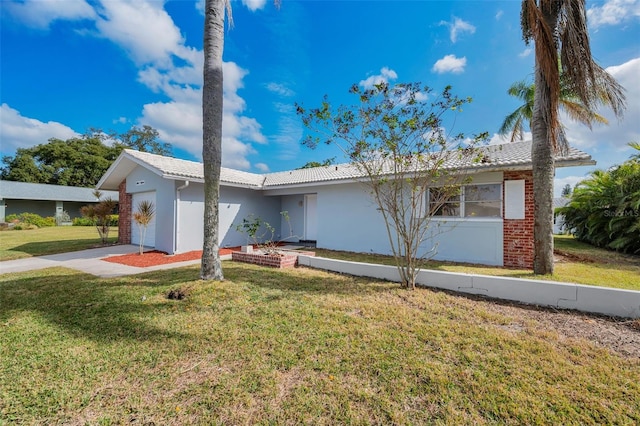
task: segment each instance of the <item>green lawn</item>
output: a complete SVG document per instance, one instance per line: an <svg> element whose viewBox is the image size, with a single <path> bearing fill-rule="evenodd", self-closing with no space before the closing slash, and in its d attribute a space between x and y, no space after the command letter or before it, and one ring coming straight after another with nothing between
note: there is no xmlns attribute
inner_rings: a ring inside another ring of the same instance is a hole
<svg viewBox="0 0 640 426"><path fill-rule="evenodd" d="M640 418L640 358L628 358L579 338L568 338L534 320L497 312L495 304L428 290L404 291L397 284L339 275L309 269L277 270L225 261L226 282L199 282L197 266L108 280L61 268L0 276L0 423L46 424L408 424L639 424ZM167 300L164 295L174 288L190 289L190 296L184 301Z"/></svg>
<svg viewBox="0 0 640 426"><path fill-rule="evenodd" d="M29 230L8 230L0 232L0 261L68 252L86 249L101 245L101 241L95 227L71 226L62 226L58 227L51 227ZM118 236L118 230L116 226L110 230L109 243L116 243Z"/></svg>
<svg viewBox="0 0 640 426"><path fill-rule="evenodd" d="M576 240L571 236L555 236L555 250L559 260L555 265L555 271L553 276L545 275L534 275L532 271L488 266L435 261L428 261L423 264L423 268L454 272L471 273L498 276L503 276L557 281L635 290L640 290L640 256L623 255L618 253L594 247ZM387 256L316 249L316 255L344 260L395 265L392 257Z"/></svg>

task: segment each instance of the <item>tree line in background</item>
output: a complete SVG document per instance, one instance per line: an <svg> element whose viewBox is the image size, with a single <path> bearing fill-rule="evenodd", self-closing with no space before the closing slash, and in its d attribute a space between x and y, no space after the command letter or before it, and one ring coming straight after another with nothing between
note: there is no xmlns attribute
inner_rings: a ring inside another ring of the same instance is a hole
<svg viewBox="0 0 640 426"><path fill-rule="evenodd" d="M608 170L597 170L591 173L590 177L575 186L569 202L566 206L557 209L556 213L564 216L564 227L578 239L593 245L626 253L640 254L640 143L628 144L637 151L629 160Z"/></svg>
<svg viewBox="0 0 640 426"><path fill-rule="evenodd" d="M119 134L113 132L108 134L98 129L90 129L85 135L64 140L52 138L47 143L28 148L18 148L15 155L2 157L2 167L0 171L0 178L4 180L81 187L94 187L123 149L131 148L140 151L163 155L171 155L172 149L170 144L158 141L159 134L157 130L146 125L142 127L133 127L125 133Z"/></svg>

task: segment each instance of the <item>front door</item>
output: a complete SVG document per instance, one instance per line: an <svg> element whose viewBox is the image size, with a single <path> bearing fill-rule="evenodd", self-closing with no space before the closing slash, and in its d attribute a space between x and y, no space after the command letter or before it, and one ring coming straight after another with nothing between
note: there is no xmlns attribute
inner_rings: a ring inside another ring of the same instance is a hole
<svg viewBox="0 0 640 426"><path fill-rule="evenodd" d="M305 235L304 239L306 240L317 241L317 194L306 194L305 197Z"/></svg>

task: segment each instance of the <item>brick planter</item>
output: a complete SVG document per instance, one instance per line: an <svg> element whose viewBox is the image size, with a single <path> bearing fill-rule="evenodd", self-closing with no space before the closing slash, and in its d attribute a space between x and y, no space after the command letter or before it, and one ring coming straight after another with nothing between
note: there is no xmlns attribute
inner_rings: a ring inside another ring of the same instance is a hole
<svg viewBox="0 0 640 426"><path fill-rule="evenodd" d="M290 268L296 266L298 255L315 256L315 252L295 251L284 251L277 255L268 254L269 255L258 252L248 253L235 251L237 252L232 252L232 260L242 262L278 268Z"/></svg>

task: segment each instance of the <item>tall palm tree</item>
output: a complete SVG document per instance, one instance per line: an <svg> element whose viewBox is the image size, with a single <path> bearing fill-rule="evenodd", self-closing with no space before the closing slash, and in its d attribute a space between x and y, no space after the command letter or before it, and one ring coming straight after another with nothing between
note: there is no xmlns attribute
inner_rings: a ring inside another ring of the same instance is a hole
<svg viewBox="0 0 640 426"><path fill-rule="evenodd" d="M499 134L504 136L510 133L510 142L517 140L522 140L526 123L528 123L530 128L533 113L535 89L535 84L529 83L525 81L519 81L512 84L506 92L510 95L517 98L523 102L519 107L505 118L498 132ZM608 120L594 111L585 106L566 86L566 80L561 77L560 82L561 86L560 90L559 107L572 119L586 125L591 128L593 123L608 124ZM606 103L605 98L602 103Z"/></svg>
<svg viewBox="0 0 640 426"><path fill-rule="evenodd" d="M591 111L605 100L617 117L621 118L625 105L624 90L620 84L595 62L591 54L586 15L585 0L522 0L521 15L521 25L524 39L527 44L533 39L535 46L535 85L534 104L531 121L534 206L534 274L553 274L553 197L554 155L566 153L568 146L564 132L558 117L558 109L561 92L561 77L566 80L566 87Z"/></svg>
<svg viewBox="0 0 640 426"><path fill-rule="evenodd" d="M204 40L203 101L203 155L205 200L204 213L203 251L200 277L205 280L223 280L223 275L219 252L219 205L222 138L223 86L222 56L224 43L225 11L232 22L230 0L206 0L205 7ZM273 0L277 7L281 4L279 0Z"/></svg>
<svg viewBox="0 0 640 426"><path fill-rule="evenodd" d="M223 280L223 275L219 251L219 204L222 140L223 84L222 56L224 41L224 31L225 9L231 12L229 0L206 0L205 9L204 40L204 68L203 75L204 79L202 104L203 108L203 154L205 206L204 204L203 249L200 277L205 280Z"/></svg>

